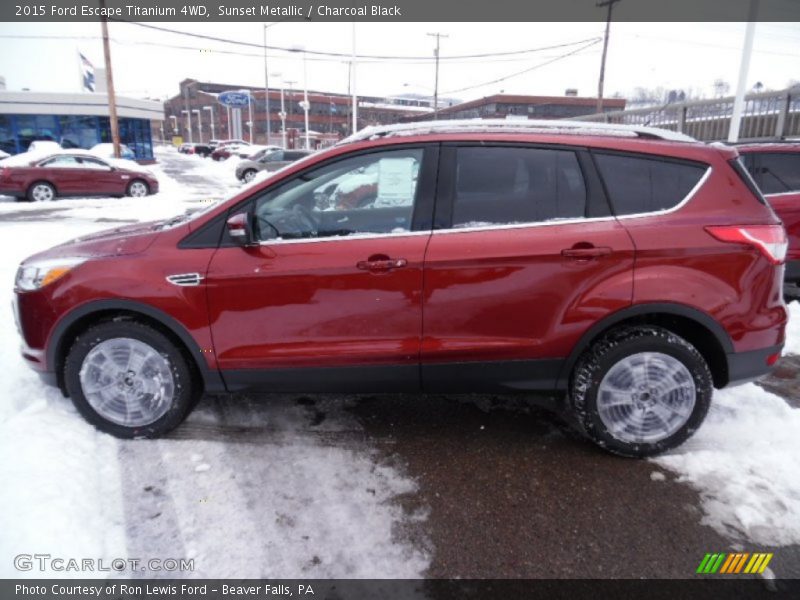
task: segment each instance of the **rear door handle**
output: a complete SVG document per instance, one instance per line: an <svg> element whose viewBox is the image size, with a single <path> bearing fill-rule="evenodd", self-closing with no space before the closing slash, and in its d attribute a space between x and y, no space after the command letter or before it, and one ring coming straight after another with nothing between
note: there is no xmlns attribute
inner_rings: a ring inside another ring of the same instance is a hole
<svg viewBox="0 0 800 600"><path fill-rule="evenodd" d="M612 254L612 249L609 247L582 247L580 248L574 248L564 249L561 251L561 255L566 258L570 258L580 260L586 260L600 257Z"/></svg>
<svg viewBox="0 0 800 600"><path fill-rule="evenodd" d="M359 261L356 265L358 269L365 270L372 272L378 272L387 271L393 269L406 267L408 263L405 258L389 259L391 258L382 258L378 259L372 259L364 261Z"/></svg>

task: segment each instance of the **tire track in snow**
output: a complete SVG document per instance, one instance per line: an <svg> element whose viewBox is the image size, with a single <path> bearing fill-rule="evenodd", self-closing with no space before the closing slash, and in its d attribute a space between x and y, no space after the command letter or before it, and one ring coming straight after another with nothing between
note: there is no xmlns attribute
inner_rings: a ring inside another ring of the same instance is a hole
<svg viewBox="0 0 800 600"><path fill-rule="evenodd" d="M377 452L353 417L344 408L345 398L325 398L321 409L295 397L271 397L263 401L241 396L219 399L205 398L187 422L166 439L129 442L120 453L132 492L125 497L129 548L147 557L195 558L195 571L183 577L420 577L430 562L426 553L397 538L395 528L408 519L394 498L416 490L416 484L392 468L378 463Z"/></svg>

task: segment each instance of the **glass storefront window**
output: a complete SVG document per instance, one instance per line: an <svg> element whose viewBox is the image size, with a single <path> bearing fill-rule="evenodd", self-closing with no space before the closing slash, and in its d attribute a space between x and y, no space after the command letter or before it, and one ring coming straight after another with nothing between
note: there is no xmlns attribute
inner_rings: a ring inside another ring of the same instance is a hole
<svg viewBox="0 0 800 600"><path fill-rule="evenodd" d="M57 141L65 148L91 149L97 143L111 143L110 123L108 117L69 115L0 115L0 149L11 154L27 151L31 142L37 140ZM119 118L120 142L126 145L134 152L136 159L153 159L151 127L148 119Z"/></svg>

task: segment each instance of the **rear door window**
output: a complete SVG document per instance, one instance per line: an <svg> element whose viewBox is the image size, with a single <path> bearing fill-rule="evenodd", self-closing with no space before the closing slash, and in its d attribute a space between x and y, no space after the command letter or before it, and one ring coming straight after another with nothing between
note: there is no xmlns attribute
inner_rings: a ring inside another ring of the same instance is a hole
<svg viewBox="0 0 800 600"><path fill-rule="evenodd" d="M459 228L535 223L559 219L578 218L585 216L587 195L585 182L575 152L564 150L497 146L499 147L459 147L456 156L456 174L452 215L452 227Z"/></svg>
<svg viewBox="0 0 800 600"><path fill-rule="evenodd" d="M684 200L701 179L708 167L665 160L658 158L644 158L621 155L594 153L595 162L604 181L615 214L619 216L655 212L674 208Z"/></svg>
<svg viewBox="0 0 800 600"><path fill-rule="evenodd" d="M755 168L751 170L757 183L764 194L776 194L789 192L800 191L800 153L758 153L754 158Z"/></svg>

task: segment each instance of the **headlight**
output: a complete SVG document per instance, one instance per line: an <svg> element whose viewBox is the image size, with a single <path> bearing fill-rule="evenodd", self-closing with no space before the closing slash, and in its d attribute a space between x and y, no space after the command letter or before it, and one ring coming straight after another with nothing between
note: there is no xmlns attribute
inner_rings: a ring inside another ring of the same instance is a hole
<svg viewBox="0 0 800 600"><path fill-rule="evenodd" d="M76 257L74 258L65 258L46 260L23 265L20 266L17 272L15 283L15 288L19 290L28 291L39 289L57 280L65 275L73 269L88 259Z"/></svg>

